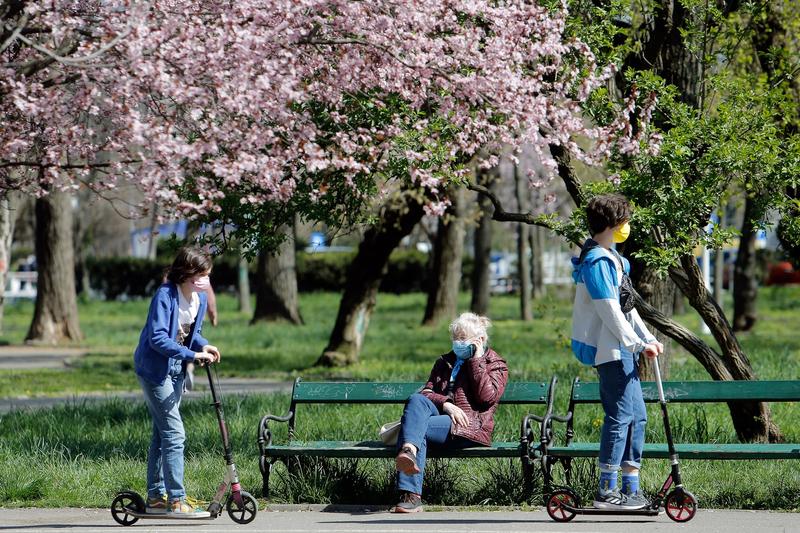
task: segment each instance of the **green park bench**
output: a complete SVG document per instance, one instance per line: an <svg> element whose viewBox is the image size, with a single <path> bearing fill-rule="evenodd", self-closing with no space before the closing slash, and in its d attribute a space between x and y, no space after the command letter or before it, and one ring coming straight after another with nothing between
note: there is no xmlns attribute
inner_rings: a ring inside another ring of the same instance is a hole
<svg viewBox="0 0 800 533"><path fill-rule="evenodd" d="M531 448L532 455L543 462L546 478L552 480L551 469L554 464L561 463L569 479L572 459L597 457L599 453L599 442L574 442L574 422L576 409L579 404L600 404L599 384L595 382L581 382L577 377L573 383L568 409L565 416L548 415L542 424L540 444ZM674 381L663 383L664 391L668 403L713 403L747 401L770 402L800 402L800 381ZM800 459L800 444L792 443L675 443L680 459L734 460ZM667 443L646 443L643 452L645 458L669 458ZM553 445L552 421L566 423L565 445L560 446ZM641 382L645 402L653 403L658 402L658 394L655 382ZM661 424L660 418L652 420L648 424Z"/></svg>
<svg viewBox="0 0 800 533"><path fill-rule="evenodd" d="M396 454L396 447L377 440L359 441L336 441L326 440L308 441L294 440L298 405L303 404L404 404L409 397L420 390L425 384L417 382L306 382L298 378L294 384L288 414L281 416L267 414L261 419L258 430L259 465L263 480L263 497L269 497L269 480L272 469L278 460L289 466L290 458L309 457L346 458L393 458ZM540 420L544 417L530 414L524 417L520 440L512 442L493 442L491 446L479 446L454 450L429 450L428 457L439 458L520 458L526 473L530 476L529 459L529 441L531 424L528 419ZM508 383L499 404L548 405L547 412L551 412L553 387L547 382L518 382ZM270 422L288 423L288 441L284 444L274 444Z"/></svg>

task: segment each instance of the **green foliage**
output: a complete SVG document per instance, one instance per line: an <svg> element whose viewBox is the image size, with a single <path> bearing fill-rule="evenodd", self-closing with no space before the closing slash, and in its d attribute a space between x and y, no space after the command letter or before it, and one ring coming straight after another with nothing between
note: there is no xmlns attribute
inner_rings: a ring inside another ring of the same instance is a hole
<svg viewBox="0 0 800 533"><path fill-rule="evenodd" d="M784 186L789 179L800 171L800 147L795 137L779 135L774 118L790 106L782 91L759 87L751 87L745 80L714 78L708 81L714 90L728 96L716 105L713 113L699 116L693 108L669 99L661 99L659 111L670 125L657 154L645 154L618 163L617 170L621 179L620 190L638 206L633 226L639 241L646 244L638 256L662 271L675 264L680 256L689 253L698 246L719 249L734 236L735 230L723 231L716 227L709 233L702 231L710 216L735 191L756 199L755 221L762 226L767 212L773 209L782 210L788 205Z"/></svg>

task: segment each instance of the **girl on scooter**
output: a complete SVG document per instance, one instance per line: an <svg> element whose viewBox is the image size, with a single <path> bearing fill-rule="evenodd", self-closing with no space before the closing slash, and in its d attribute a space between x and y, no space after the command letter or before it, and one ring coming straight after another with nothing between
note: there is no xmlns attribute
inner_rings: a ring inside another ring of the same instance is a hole
<svg viewBox="0 0 800 533"><path fill-rule="evenodd" d="M146 513L166 513L187 518L208 518L211 514L191 504L184 487L184 449L185 433L179 408L188 363L214 363L220 360L220 351L202 336L202 326L207 307L206 288L210 285L209 278L212 266L211 256L195 247L185 247L180 249L167 273L167 281L158 288L151 302L147 318L134 354L135 370L143 391L146 404L153 420L153 433L148 455Z"/></svg>

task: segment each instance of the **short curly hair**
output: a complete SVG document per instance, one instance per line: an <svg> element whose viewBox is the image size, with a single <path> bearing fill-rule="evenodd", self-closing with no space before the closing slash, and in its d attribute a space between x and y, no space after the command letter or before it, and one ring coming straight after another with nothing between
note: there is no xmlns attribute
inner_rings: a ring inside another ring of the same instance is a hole
<svg viewBox="0 0 800 533"><path fill-rule="evenodd" d="M489 318L469 312L465 312L460 315L450 324L449 329L451 340L472 340L482 336L488 337L487 329L491 327L491 322Z"/></svg>
<svg viewBox="0 0 800 533"><path fill-rule="evenodd" d="M586 207L586 213L590 234L593 236L609 228L617 226L630 220L632 212L630 201L624 195L613 193L615 194L606 194L593 197L588 203Z"/></svg>

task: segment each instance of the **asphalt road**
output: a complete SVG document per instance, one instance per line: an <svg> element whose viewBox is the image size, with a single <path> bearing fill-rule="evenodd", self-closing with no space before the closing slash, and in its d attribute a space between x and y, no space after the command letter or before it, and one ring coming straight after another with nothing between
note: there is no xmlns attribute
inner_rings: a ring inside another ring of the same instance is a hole
<svg viewBox="0 0 800 533"><path fill-rule="evenodd" d="M77 532L86 533L128 530L134 532L177 531L205 533L239 531L261 531L295 533L355 533L378 532L407 533L433 533L468 532L473 533L564 532L653 533L660 532L737 533L777 533L800 532L800 514L725 510L700 510L692 522L684 524L673 523L664 515L650 519L627 519L623 517L577 517L570 523L554 523L543 510L524 512L515 510L482 512L468 511L429 511L412 515L396 515L385 512L327 512L316 510L297 510L319 508L319 506L275 506L272 511L262 510L250 525L237 525L225 514L212 521L196 521L142 520L126 529L116 524L107 509L0 509L0 532Z"/></svg>

